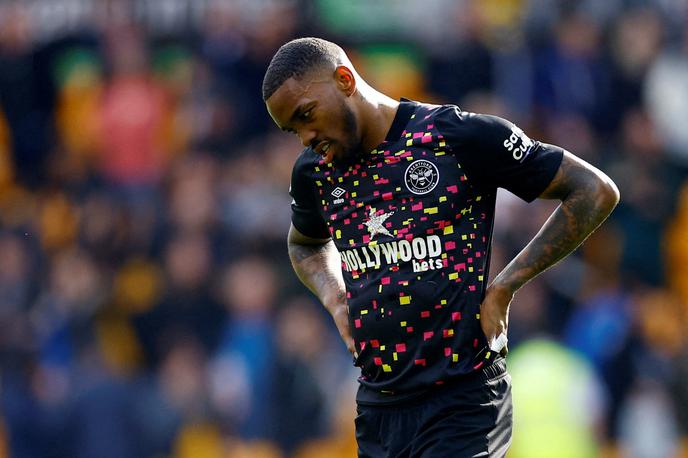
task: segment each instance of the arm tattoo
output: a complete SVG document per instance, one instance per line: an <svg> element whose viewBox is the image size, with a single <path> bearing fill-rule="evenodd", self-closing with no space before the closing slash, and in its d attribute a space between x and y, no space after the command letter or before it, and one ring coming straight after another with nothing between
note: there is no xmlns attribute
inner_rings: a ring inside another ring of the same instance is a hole
<svg viewBox="0 0 688 458"><path fill-rule="evenodd" d="M314 293L332 314L332 308L346 303L346 293L341 268L341 262L337 250L332 240L320 245L305 245L289 242L288 247L289 255L295 272L304 285Z"/></svg>
<svg viewBox="0 0 688 458"><path fill-rule="evenodd" d="M598 170L573 156L566 154L556 177L542 196L546 198L560 198L562 202L549 218L538 233L495 279L494 283L506 286L514 292L530 280L566 256L579 246L608 216L618 201L618 191L612 181Z"/></svg>

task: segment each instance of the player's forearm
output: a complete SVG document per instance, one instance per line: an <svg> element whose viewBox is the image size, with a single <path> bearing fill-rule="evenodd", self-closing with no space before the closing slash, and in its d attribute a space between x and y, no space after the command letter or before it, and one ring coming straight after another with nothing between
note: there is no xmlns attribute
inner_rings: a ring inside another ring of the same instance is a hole
<svg viewBox="0 0 688 458"><path fill-rule="evenodd" d="M573 176L577 175L577 186L564 196L560 205L553 213L538 233L526 246L495 278L493 285L514 293L527 282L575 250L609 215L619 200L618 190L612 181L598 170L594 173L582 170L573 172Z"/></svg>
<svg viewBox="0 0 688 458"><path fill-rule="evenodd" d="M294 270L301 282L315 294L333 316L338 312L337 307L345 307L346 301L346 292L341 269L341 261L337 250L332 241L316 245L304 245L289 241L288 246L288 251Z"/></svg>

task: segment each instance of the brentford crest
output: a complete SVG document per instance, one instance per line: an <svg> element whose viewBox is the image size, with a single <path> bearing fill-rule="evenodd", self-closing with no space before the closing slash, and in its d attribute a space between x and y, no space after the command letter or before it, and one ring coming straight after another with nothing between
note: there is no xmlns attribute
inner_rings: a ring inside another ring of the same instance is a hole
<svg viewBox="0 0 688 458"><path fill-rule="evenodd" d="M439 172L435 164L427 160L416 160L409 165L405 173L405 183L408 189L413 193L419 195L425 194L431 192L436 186L439 181Z"/></svg>

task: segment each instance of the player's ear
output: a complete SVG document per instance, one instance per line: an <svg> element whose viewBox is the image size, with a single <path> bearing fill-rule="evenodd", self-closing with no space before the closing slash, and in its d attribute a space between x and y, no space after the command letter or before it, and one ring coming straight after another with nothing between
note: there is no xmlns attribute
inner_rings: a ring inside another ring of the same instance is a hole
<svg viewBox="0 0 688 458"><path fill-rule="evenodd" d="M351 96L355 92L356 86L356 81L353 73L348 67L344 66L338 66L335 70L334 75L336 83L339 89L343 91L347 96Z"/></svg>

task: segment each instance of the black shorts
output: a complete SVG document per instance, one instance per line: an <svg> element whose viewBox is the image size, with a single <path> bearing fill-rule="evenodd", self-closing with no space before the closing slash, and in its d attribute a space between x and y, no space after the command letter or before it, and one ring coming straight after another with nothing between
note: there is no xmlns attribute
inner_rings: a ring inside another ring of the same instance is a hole
<svg viewBox="0 0 688 458"><path fill-rule="evenodd" d="M475 457L504 457L511 442L512 422L511 378L505 368L505 362L501 360L472 377L435 390L420 398L397 405L357 405L356 434L359 458L452 458Z"/></svg>

